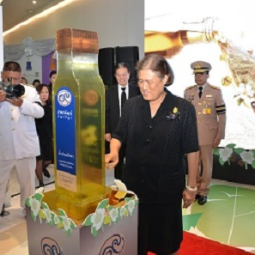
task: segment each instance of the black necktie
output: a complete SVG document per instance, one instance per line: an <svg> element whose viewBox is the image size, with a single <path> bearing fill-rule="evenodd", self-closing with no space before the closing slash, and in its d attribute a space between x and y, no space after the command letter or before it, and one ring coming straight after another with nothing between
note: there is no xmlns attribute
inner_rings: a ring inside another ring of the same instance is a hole
<svg viewBox="0 0 255 255"><path fill-rule="evenodd" d="M198 92L199 98L201 98L202 94L203 87L201 85L199 88L199 94Z"/></svg>
<svg viewBox="0 0 255 255"><path fill-rule="evenodd" d="M125 89L127 88L120 88L122 89L121 100L121 109L123 109L124 104L126 100L126 94Z"/></svg>

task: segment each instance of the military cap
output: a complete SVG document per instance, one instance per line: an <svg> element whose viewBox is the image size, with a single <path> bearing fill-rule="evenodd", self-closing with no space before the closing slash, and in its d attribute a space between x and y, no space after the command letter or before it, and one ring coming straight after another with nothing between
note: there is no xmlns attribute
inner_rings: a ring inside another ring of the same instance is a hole
<svg viewBox="0 0 255 255"><path fill-rule="evenodd" d="M210 64L206 62L202 61L195 61L197 62L193 62L191 65L191 67L194 71L193 72L194 74L198 73L202 73L207 71L209 72L212 68Z"/></svg>

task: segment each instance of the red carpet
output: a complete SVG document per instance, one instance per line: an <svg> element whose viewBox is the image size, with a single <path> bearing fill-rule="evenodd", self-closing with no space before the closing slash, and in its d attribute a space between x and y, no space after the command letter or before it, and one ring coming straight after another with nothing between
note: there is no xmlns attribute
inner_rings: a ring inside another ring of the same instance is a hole
<svg viewBox="0 0 255 255"><path fill-rule="evenodd" d="M184 239L182 243L180 251L180 255L244 255L253 254L251 253L250 253L234 247L222 244L218 242L214 241L201 237L195 235L187 232L184 232ZM154 255L154 253L149 252L148 255Z"/></svg>

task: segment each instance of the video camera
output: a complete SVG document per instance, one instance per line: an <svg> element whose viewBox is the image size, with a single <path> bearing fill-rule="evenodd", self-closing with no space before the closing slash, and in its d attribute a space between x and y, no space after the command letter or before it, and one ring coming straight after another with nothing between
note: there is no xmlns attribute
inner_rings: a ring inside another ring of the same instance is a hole
<svg viewBox="0 0 255 255"><path fill-rule="evenodd" d="M8 82L7 83L1 82L0 85L0 89L2 89L6 94L6 98L7 98L11 99L15 97L16 98L21 97L25 92L25 87L23 85L19 84L12 84L12 78L8 78Z"/></svg>

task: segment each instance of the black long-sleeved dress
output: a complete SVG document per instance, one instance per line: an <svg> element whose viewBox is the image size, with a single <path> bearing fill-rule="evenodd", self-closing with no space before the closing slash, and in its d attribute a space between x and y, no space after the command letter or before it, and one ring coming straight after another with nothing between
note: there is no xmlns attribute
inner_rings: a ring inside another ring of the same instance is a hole
<svg viewBox="0 0 255 255"><path fill-rule="evenodd" d="M53 157L53 137L52 118L52 107L51 103L47 103L46 105L42 106L44 110L45 113L43 117L38 119L35 119L37 133L39 138L41 153L37 158L38 159L48 160L52 161Z"/></svg>
<svg viewBox="0 0 255 255"><path fill-rule="evenodd" d="M199 151L196 118L196 113L194 107L186 100L178 97L166 90L166 96L155 116L151 118L149 102L144 100L142 96L136 97L128 100L123 110L122 116L116 131L114 132L113 137L126 144L126 164L123 170L123 181L126 185L128 189L134 191L137 195L139 199L139 234L138 243L140 247L138 251L139 255L146 254L147 249L157 253L168 254L174 252L179 248L182 238L182 224L181 209L182 193L185 186L185 154Z"/></svg>

